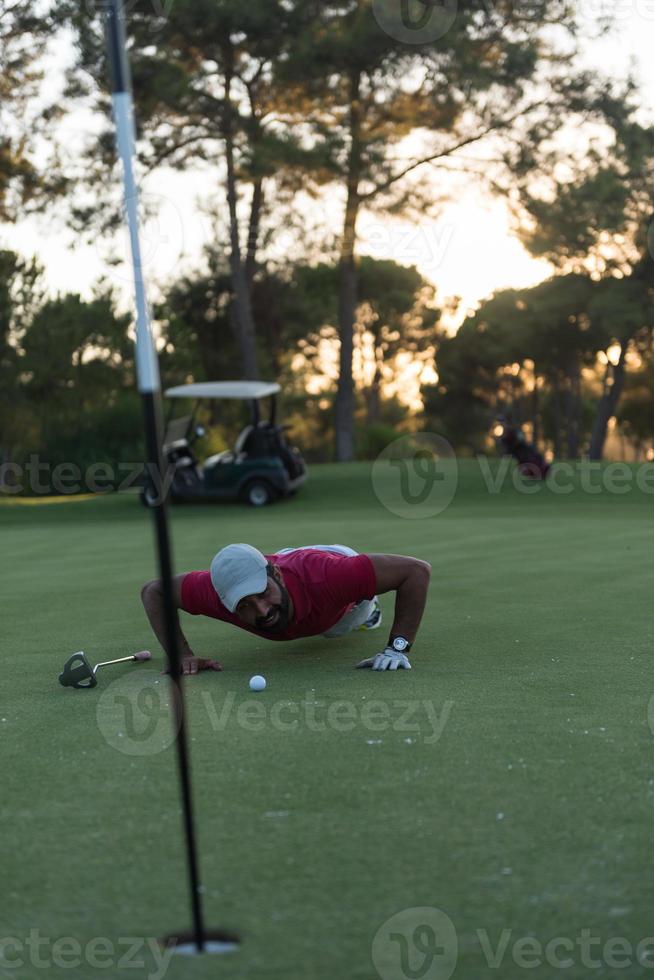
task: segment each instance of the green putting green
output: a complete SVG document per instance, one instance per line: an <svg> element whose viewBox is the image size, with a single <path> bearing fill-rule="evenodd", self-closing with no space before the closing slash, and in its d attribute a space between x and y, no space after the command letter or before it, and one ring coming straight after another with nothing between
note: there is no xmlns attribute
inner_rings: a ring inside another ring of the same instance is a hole
<svg viewBox="0 0 654 980"><path fill-rule="evenodd" d="M218 623L184 616L183 626L196 653L220 658L226 672L202 674L186 683L202 873L208 924L242 933L239 953L158 963L143 941L190 926L174 749L169 743L162 658L142 612L138 589L155 569L150 517L133 496L112 495L62 506L0 507L3 549L2 848L1 977L127 977L370 980L521 978L651 976L654 959L652 908L651 838L654 812L654 737L648 723L649 698L654 694L652 602L653 496L634 485L628 492L585 493L578 477L570 494L520 493L509 478L499 493L488 493L476 462L465 461L452 505L438 515L417 521L388 511L371 491L370 465L312 466L308 484L297 497L257 511L237 505L177 508L172 512L176 571L207 567L214 552L229 541L247 541L266 551L309 543L346 543L361 551L405 553L429 560L433 567L429 604L412 655L413 671L389 675L353 670L353 664L384 645L394 597L383 596L383 629L338 639L269 643ZM93 664L146 648L153 649L153 662L107 668L94 691L63 689L56 680L68 655L82 649ZM264 673L269 687L259 695L248 691L248 678ZM401 923L383 925L405 909Z"/></svg>

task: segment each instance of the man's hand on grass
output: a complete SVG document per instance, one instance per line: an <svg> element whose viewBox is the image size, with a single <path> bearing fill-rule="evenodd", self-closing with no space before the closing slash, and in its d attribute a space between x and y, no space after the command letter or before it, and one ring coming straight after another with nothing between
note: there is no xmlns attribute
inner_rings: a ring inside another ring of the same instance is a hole
<svg viewBox="0 0 654 980"><path fill-rule="evenodd" d="M386 647L384 651L373 657L365 659L356 665L357 669L362 668L367 668L379 671L386 670L411 669L411 665L406 655L402 653L399 653L390 647Z"/></svg>
<svg viewBox="0 0 654 980"><path fill-rule="evenodd" d="M185 675L194 674L204 670L222 671L223 667L219 662L208 658L191 657L189 658L184 658L182 662L182 673Z"/></svg>
<svg viewBox="0 0 654 980"><path fill-rule="evenodd" d="M192 675L205 670L222 671L223 667L219 662L208 658L203 658L192 656L182 658L182 675ZM168 666L163 673L169 673Z"/></svg>

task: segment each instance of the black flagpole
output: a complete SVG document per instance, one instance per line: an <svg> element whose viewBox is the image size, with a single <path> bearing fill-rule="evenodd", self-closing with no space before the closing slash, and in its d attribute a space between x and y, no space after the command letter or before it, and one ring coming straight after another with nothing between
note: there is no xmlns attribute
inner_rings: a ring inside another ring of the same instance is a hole
<svg viewBox="0 0 654 980"><path fill-rule="evenodd" d="M161 393L158 360L153 340L142 267L138 220L138 191L134 175L135 141L133 106L122 6L123 0L108 0L105 17L109 60L112 71L112 96L118 148L123 170L125 208L130 239L137 315L136 336L136 361L137 381L143 407L147 455L150 472L163 475ZM173 705L179 775L182 799L193 925L193 937L198 953L205 948L205 933L200 888L199 871L193 812L189 756L185 722L181 666L177 635L177 615L173 600L171 551L165 498L159 491L152 507L165 611L165 631L170 675L174 688Z"/></svg>

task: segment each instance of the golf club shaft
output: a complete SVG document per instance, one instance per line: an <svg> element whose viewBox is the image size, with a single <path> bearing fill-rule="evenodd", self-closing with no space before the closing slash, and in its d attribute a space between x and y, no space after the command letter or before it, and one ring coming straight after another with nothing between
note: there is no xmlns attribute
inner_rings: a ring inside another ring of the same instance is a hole
<svg viewBox="0 0 654 980"><path fill-rule="evenodd" d="M106 10L107 44L113 79L112 91L118 148L123 167L125 203L132 256L137 317L136 362L138 385L142 398L148 463L152 472L163 478L161 401L158 363L151 330L147 300L143 277L138 222L138 195L133 166L135 147L133 108L125 39L122 0L110 0ZM189 757L185 724L181 665L177 637L177 613L173 603L172 562L165 499L160 493L153 508L158 557L164 602L164 623L169 670L174 686L173 708L180 784L182 799L190 884L194 937L198 953L204 949L204 930L196 843L193 814Z"/></svg>
<svg viewBox="0 0 654 980"><path fill-rule="evenodd" d="M93 668L94 673L100 667L109 667L113 664L126 664L133 660L137 660L142 662L150 659L151 655L150 650L141 650L137 653L133 653L130 657L120 657L116 660L104 660Z"/></svg>
<svg viewBox="0 0 654 980"><path fill-rule="evenodd" d="M98 668L111 665L128 662L135 661L139 659L136 655L120 658L104 662L101 662L95 665L94 670L96 672Z"/></svg>

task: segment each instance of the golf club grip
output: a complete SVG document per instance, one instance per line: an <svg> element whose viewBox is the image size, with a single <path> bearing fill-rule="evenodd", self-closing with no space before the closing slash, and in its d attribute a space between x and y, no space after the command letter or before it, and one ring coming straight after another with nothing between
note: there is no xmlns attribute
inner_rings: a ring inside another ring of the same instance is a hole
<svg viewBox="0 0 654 980"><path fill-rule="evenodd" d="M132 658L136 661L146 661L151 659L152 655L149 650L144 650L136 653Z"/></svg>

